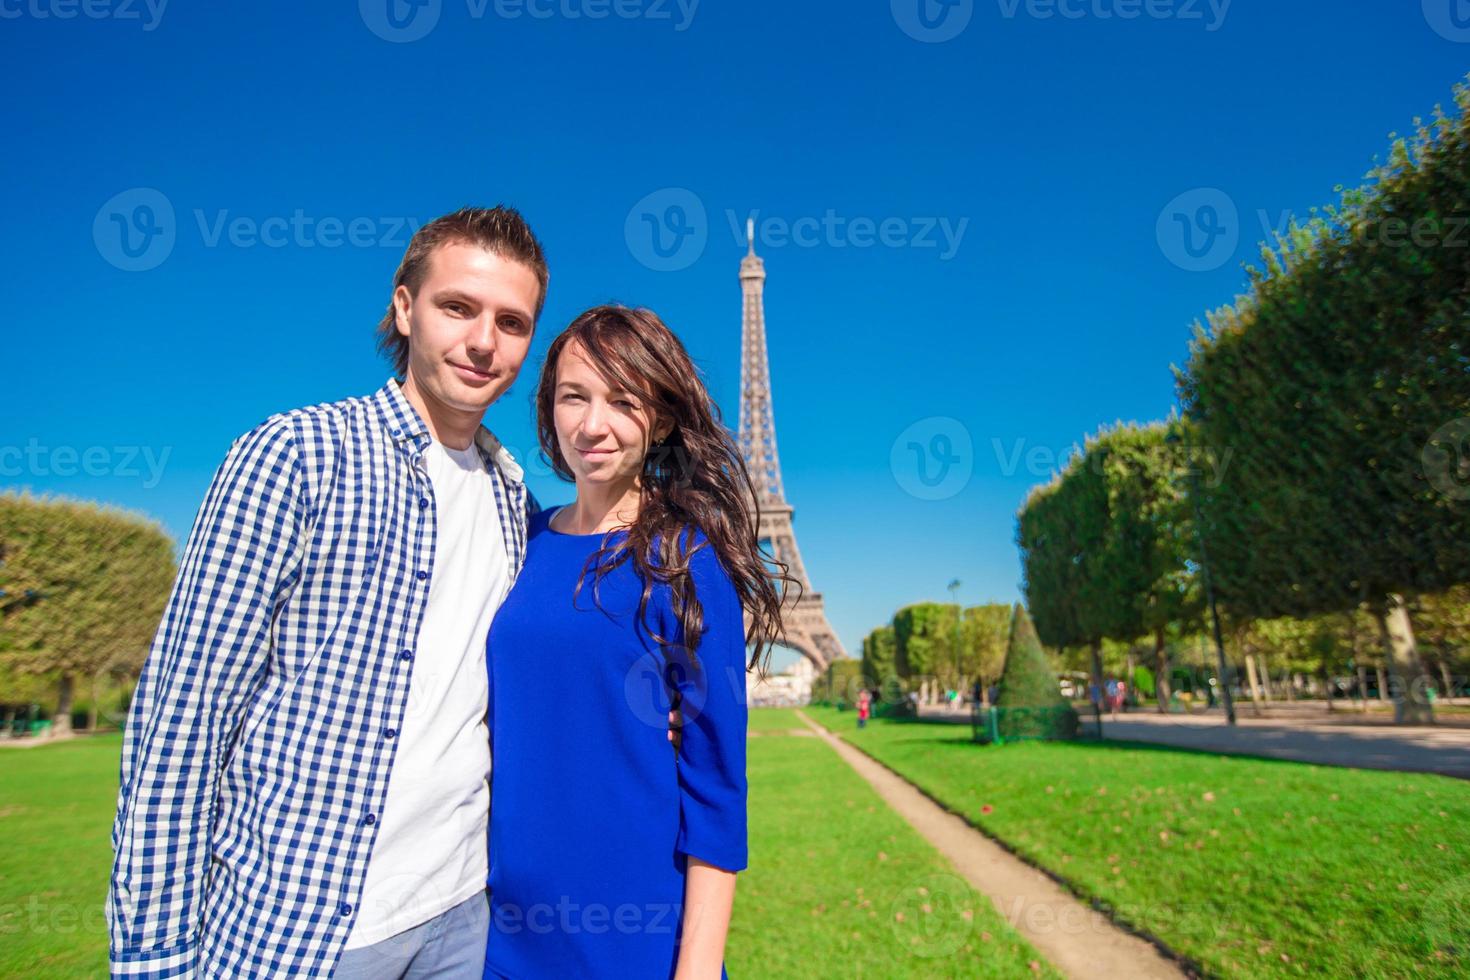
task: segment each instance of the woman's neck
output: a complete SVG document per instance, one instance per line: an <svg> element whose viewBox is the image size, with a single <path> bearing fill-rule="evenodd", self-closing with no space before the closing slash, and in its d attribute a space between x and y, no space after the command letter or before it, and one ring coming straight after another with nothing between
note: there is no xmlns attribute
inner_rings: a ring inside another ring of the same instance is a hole
<svg viewBox="0 0 1470 980"><path fill-rule="evenodd" d="M565 506L560 530L573 534L586 534L599 533L630 525L637 519L641 498L641 485L636 481L630 485L578 484L576 498L573 503Z"/></svg>

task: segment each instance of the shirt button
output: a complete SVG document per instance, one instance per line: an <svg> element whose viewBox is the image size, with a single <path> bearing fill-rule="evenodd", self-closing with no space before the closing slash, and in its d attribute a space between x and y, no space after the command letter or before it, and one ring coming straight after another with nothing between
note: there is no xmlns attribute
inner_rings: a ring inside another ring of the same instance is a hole
<svg viewBox="0 0 1470 980"><path fill-rule="evenodd" d="M410 650L403 650L400 655L400 659L404 661L411 661L413 657L413 652Z"/></svg>
<svg viewBox="0 0 1470 980"><path fill-rule="evenodd" d="M397 733L396 730L397 729L389 728L385 730L384 734L386 738L391 739L395 738Z"/></svg>
<svg viewBox="0 0 1470 980"><path fill-rule="evenodd" d="M426 508L429 504L429 499L421 497L418 502L420 508Z"/></svg>
<svg viewBox="0 0 1470 980"><path fill-rule="evenodd" d="M339 907L339 913L344 916L352 914L353 906L349 903L343 902Z"/></svg>
<svg viewBox="0 0 1470 980"><path fill-rule="evenodd" d="M416 573L417 579L421 581L428 579L429 575L427 571L421 570Z"/></svg>
<svg viewBox="0 0 1470 980"><path fill-rule="evenodd" d="M370 826L376 824L376 817L374 814L368 813L364 819L364 823Z"/></svg>

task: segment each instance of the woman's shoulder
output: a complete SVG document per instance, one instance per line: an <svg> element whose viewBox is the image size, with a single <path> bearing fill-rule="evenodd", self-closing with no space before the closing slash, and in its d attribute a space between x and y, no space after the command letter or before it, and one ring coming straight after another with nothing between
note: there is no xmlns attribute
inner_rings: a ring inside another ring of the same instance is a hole
<svg viewBox="0 0 1470 980"><path fill-rule="evenodd" d="M687 560L689 572L697 591L715 588L733 591L733 584L725 559L720 553L714 541L698 525L688 524L681 528L678 537L678 553L682 559Z"/></svg>
<svg viewBox="0 0 1470 980"><path fill-rule="evenodd" d="M538 510L530 515L528 522L528 531L533 533L549 526L550 519L553 514L561 509L565 505L549 505Z"/></svg>

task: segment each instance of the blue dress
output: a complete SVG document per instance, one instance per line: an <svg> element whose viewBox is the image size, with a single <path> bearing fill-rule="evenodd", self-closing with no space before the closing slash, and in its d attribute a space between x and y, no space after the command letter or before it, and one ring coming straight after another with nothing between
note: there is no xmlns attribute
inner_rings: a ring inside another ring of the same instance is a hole
<svg viewBox="0 0 1470 980"><path fill-rule="evenodd" d="M642 586L630 559L603 578L596 603L591 570L573 604L574 589L585 562L603 544L604 534L566 534L549 528L550 509L531 518L524 566L493 621L487 641L493 762L488 878L492 913L484 976L520 980L670 977L677 963L687 856L736 872L747 866L745 636L739 597L712 545L695 528L691 572L706 628L693 660L685 654L668 587L655 582L645 620L676 645L665 654L636 615ZM684 728L678 756L667 739L670 689L679 692ZM627 532L616 530L606 543L615 545Z"/></svg>

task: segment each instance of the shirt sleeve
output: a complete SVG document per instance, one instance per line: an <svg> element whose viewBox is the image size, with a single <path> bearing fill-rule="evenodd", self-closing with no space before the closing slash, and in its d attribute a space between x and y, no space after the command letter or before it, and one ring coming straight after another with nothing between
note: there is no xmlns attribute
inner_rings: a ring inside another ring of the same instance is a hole
<svg viewBox="0 0 1470 980"><path fill-rule="evenodd" d="M264 677L270 648L273 613L300 565L299 546L304 516L298 455L289 423L273 419L236 439L212 481L185 548L180 569L133 695L124 734L117 811L111 837L115 853L106 908L113 977L183 977L195 974L198 935L210 862L211 828L220 776L245 703Z"/></svg>
<svg viewBox="0 0 1470 980"><path fill-rule="evenodd" d="M732 872L747 867L747 788L746 765L747 712L745 677L746 641L742 608L734 586L708 540L700 533L695 540L704 544L689 559L695 592L702 606L705 629L692 661L684 647L676 646L670 658L672 680L680 695L683 727L678 766L682 818L677 851Z"/></svg>

